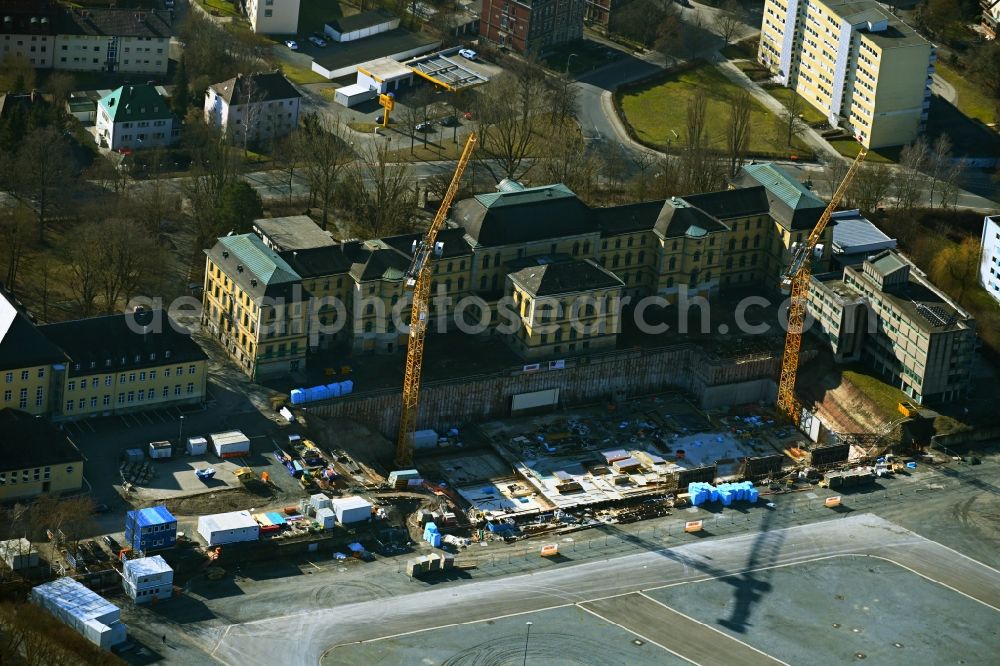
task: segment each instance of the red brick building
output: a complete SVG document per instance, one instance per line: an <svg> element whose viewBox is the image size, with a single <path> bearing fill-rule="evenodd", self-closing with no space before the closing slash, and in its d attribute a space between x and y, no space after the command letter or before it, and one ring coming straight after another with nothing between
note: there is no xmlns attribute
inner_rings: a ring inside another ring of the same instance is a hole
<svg viewBox="0 0 1000 666"><path fill-rule="evenodd" d="M509 48L519 53L530 53L543 54L560 44L582 38L585 0L484 0L481 18L480 31L481 36L503 47Z"/></svg>

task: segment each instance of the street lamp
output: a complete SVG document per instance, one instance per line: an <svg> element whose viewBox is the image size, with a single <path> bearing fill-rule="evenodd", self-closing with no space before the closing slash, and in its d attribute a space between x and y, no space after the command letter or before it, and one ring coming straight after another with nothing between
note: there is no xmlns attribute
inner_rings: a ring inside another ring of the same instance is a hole
<svg viewBox="0 0 1000 666"><path fill-rule="evenodd" d="M568 55L564 76L568 76L570 63L572 58L577 56L577 54L576 53L572 53Z"/></svg>
<svg viewBox="0 0 1000 666"><path fill-rule="evenodd" d="M528 651L528 644L530 636L530 631L533 624L530 620L525 623L527 628L526 633L525 647L524 651L523 666L526 666L527 657Z"/></svg>
<svg viewBox="0 0 1000 666"><path fill-rule="evenodd" d="M182 447L183 437L183 433L184 415L180 415L179 420L179 429L178 444L178 448Z"/></svg>

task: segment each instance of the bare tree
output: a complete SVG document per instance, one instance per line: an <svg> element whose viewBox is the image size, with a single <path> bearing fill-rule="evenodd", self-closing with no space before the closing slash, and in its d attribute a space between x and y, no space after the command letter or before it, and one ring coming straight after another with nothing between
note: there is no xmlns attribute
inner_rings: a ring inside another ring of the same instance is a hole
<svg viewBox="0 0 1000 666"><path fill-rule="evenodd" d="M5 283L10 289L15 287L28 233L31 223L31 212L25 206L22 205L0 211L0 249L6 262L6 276Z"/></svg>
<svg viewBox="0 0 1000 666"><path fill-rule="evenodd" d="M535 128L541 122L538 116L542 109L544 80L530 75L504 73L479 89L475 113L479 139L478 148L484 155L496 161L505 177L514 178L520 176L522 163L530 150Z"/></svg>
<svg viewBox="0 0 1000 666"><path fill-rule="evenodd" d="M957 204L958 196L960 191L959 180L967 167L966 159L953 160L948 166L942 179L940 184L939 197L939 205L944 208L954 208Z"/></svg>
<svg viewBox="0 0 1000 666"><path fill-rule="evenodd" d="M353 209L355 219L368 237L375 237L402 232L408 229L416 201L411 168L406 164L391 161L387 144L369 144L361 154L361 159L346 172L345 185L349 207Z"/></svg>
<svg viewBox="0 0 1000 666"><path fill-rule="evenodd" d="M703 88L698 88L688 102L686 117L686 146L688 151L699 151L705 148L705 129L707 105L707 95Z"/></svg>
<svg viewBox="0 0 1000 666"><path fill-rule="evenodd" d="M979 273L980 247L978 240L974 237L968 236L958 245L948 245L938 250L933 259L930 266L930 273L936 285L953 294L959 303L964 302L966 293L977 283Z"/></svg>
<svg viewBox="0 0 1000 666"><path fill-rule="evenodd" d="M205 124L194 109L188 115L184 140L185 145L192 154L192 176L186 180L183 186L183 193L188 201L192 217L196 224L196 247L205 247L222 231L216 212L224 190L238 179L243 169L243 162L238 151L232 148L217 128Z"/></svg>
<svg viewBox="0 0 1000 666"><path fill-rule="evenodd" d="M861 167L848 191L847 198L850 206L869 212L874 212L881 207L891 192L895 176L892 168L885 164L879 163L865 163Z"/></svg>
<svg viewBox="0 0 1000 666"><path fill-rule="evenodd" d="M304 152L303 171L310 188L311 199L319 205L322 211L321 226L326 229L329 211L345 168L354 157L352 147L345 142L339 116L332 121L315 115L308 114L303 117L302 139L307 148Z"/></svg>
<svg viewBox="0 0 1000 666"><path fill-rule="evenodd" d="M951 141L947 134L941 134L934 142L931 147L927 159L927 164L930 180L928 200L933 207L939 182L945 175L951 162L952 158L951 150L952 146Z"/></svg>
<svg viewBox="0 0 1000 666"><path fill-rule="evenodd" d="M67 283L76 304L76 310L84 317L92 315L96 308L97 299L100 292L101 257L103 241L99 225L95 223L90 223L78 229L73 242L69 243L66 255L66 263L71 280Z"/></svg>
<svg viewBox="0 0 1000 666"><path fill-rule="evenodd" d="M727 131L727 145L730 176L734 175L742 164L749 144L751 125L752 99L748 90L740 90L732 101L730 109Z"/></svg>
<svg viewBox="0 0 1000 666"><path fill-rule="evenodd" d="M308 154L308 144L302 133L296 132L277 140L273 153L273 162L276 169L281 172L287 189L287 203L291 205L293 198L293 190L296 171L303 167Z"/></svg>
<svg viewBox="0 0 1000 666"><path fill-rule="evenodd" d="M784 112L783 119L787 135L786 139L788 147L791 147L793 138L798 133L799 123L799 116L801 108L802 100L801 96L794 90L790 90L790 94L788 102L784 106Z"/></svg>
<svg viewBox="0 0 1000 666"><path fill-rule="evenodd" d="M721 7L714 20L714 26L718 34L724 41L727 47L738 33L740 29L744 24L746 19L746 13L744 9L737 0L728 0Z"/></svg>
<svg viewBox="0 0 1000 666"><path fill-rule="evenodd" d="M17 172L15 178L18 187L15 195L22 201L33 205L37 218L39 243L44 241L45 220L53 204L61 201L68 192L68 186L73 180L72 176L75 172L75 164L67 141L56 128L46 127L34 131L27 136L18 153L16 163Z"/></svg>
<svg viewBox="0 0 1000 666"><path fill-rule="evenodd" d="M161 264L159 257L161 253L157 240L157 236L148 234L137 224L131 220L120 218L112 218L99 223L98 232L105 240L101 245L98 266L98 279L104 303L104 311L109 314L115 311L119 302L127 302L143 284L147 284L154 274L151 268Z"/></svg>
<svg viewBox="0 0 1000 666"><path fill-rule="evenodd" d="M255 77L251 75L239 76L242 83L242 90L238 103L243 107L242 114L242 144L244 155L248 155L250 140L256 141L260 133L260 124L263 111L263 91L258 89Z"/></svg>
<svg viewBox="0 0 1000 666"><path fill-rule="evenodd" d="M916 207L922 198L927 179L923 172L926 170L929 158L927 145L923 137L919 137L902 149L899 163L902 168L898 170L894 190L896 209L909 211Z"/></svg>

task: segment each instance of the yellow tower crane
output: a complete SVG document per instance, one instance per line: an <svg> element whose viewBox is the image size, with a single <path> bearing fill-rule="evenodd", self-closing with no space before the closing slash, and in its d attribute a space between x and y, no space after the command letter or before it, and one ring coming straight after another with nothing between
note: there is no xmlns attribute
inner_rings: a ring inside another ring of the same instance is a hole
<svg viewBox="0 0 1000 666"><path fill-rule="evenodd" d="M807 240L792 249L792 260L782 279L782 287L790 286L790 305L788 313L788 323L777 400L778 409L794 424L799 424L801 410L795 395L795 387L799 362L799 353L806 311L806 306L812 275L811 264L814 251L836 209L846 192L867 154L867 150L863 149L857 155Z"/></svg>
<svg viewBox="0 0 1000 666"><path fill-rule="evenodd" d="M419 403L419 396L425 335L429 319L429 302L432 271L431 261L432 255L438 254L436 239L458 190L461 179L471 157L476 138L474 133L469 136L457 165L450 184L436 214L423 239L416 244L411 265L405 276L406 286L413 289L413 299L410 316L408 345L403 388L403 399L395 459L396 464L403 469L412 465L412 435L415 429Z"/></svg>

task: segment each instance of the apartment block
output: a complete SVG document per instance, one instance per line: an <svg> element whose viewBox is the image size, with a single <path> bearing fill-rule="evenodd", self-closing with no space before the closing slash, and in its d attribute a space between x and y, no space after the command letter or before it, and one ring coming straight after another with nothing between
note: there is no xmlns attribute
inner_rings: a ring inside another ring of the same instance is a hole
<svg viewBox="0 0 1000 666"><path fill-rule="evenodd" d="M117 151L123 149L139 149L169 146L179 138L179 126L165 99L161 96L153 85L139 84L120 87L99 100L96 118L96 140L101 146Z"/></svg>
<svg viewBox="0 0 1000 666"><path fill-rule="evenodd" d="M266 73L240 74L231 79L211 85L205 92L204 117L206 123L239 140L253 141L284 136L295 130L298 126L301 95L279 71Z"/></svg>
<svg viewBox="0 0 1000 666"><path fill-rule="evenodd" d="M795 90L808 102L825 114L832 125L850 130L865 147L874 148L909 143L924 128L930 103L930 84L937 56L935 46L873 0L765 0L758 59L772 70L782 84Z"/></svg>
<svg viewBox="0 0 1000 666"><path fill-rule="evenodd" d="M1000 216L987 216L984 220L984 224L981 241L980 282L989 295L1000 303Z"/></svg>
<svg viewBox="0 0 1000 666"><path fill-rule="evenodd" d="M480 22L480 35L504 48L508 48L518 53L545 54L555 46L582 38L586 0L484 0Z"/></svg>
<svg viewBox="0 0 1000 666"><path fill-rule="evenodd" d="M254 33L262 34L295 35L297 32L300 0L243 0L242 4Z"/></svg>
<svg viewBox="0 0 1000 666"><path fill-rule="evenodd" d="M837 362L860 361L876 371L918 403L955 401L967 395L976 345L975 320L928 281L924 275L904 257L892 250L885 250L854 266L847 266L841 275L832 274L813 276L807 309L817 322L811 330L830 342Z"/></svg>

